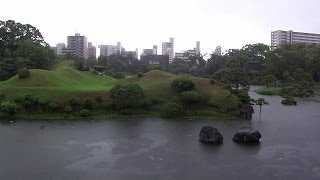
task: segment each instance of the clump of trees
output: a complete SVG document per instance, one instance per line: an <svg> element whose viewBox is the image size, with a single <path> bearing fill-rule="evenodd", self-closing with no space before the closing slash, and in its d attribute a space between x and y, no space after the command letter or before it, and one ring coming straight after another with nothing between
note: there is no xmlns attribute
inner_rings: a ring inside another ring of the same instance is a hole
<svg viewBox="0 0 320 180"><path fill-rule="evenodd" d="M53 51L51 50L38 29L29 24L25 24L17 23L11 20L6 21L0 21L0 80L5 80L17 74L19 69L27 68L28 69L49 69L55 62L55 56Z"/></svg>
<svg viewBox="0 0 320 180"><path fill-rule="evenodd" d="M171 86L179 92L188 91L193 90L193 89L195 85L194 83L189 76L183 75L181 76L180 76L176 78L172 81Z"/></svg>
<svg viewBox="0 0 320 180"><path fill-rule="evenodd" d="M113 87L110 91L110 96L113 100L114 103L117 108L121 109L137 107L141 106L143 104L144 94L142 88L137 84L129 84L127 85L117 85Z"/></svg>

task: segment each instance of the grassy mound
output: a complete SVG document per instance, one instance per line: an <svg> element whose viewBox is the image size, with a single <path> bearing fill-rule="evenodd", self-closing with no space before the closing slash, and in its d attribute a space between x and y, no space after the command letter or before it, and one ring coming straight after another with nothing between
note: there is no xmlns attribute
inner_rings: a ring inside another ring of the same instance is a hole
<svg viewBox="0 0 320 180"><path fill-rule="evenodd" d="M281 93L281 88L275 87L270 87L268 88L263 88L256 90L256 93L263 95L280 95Z"/></svg>

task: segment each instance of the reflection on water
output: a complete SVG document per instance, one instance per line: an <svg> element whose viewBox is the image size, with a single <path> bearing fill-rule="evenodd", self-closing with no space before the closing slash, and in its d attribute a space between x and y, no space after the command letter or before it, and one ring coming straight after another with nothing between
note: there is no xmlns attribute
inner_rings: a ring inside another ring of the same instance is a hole
<svg viewBox="0 0 320 180"><path fill-rule="evenodd" d="M298 106L281 106L281 98L274 96L260 96L251 91L250 95L255 98L263 97L271 104L262 107L262 116L259 120L259 107L256 105L252 123L253 127L259 130L262 135L262 143L250 146L232 143L232 138L235 132L250 121L242 120L213 121L207 120L164 120L155 118L147 119L115 119L88 121L61 121L57 122L47 121L19 121L13 124L0 124L0 171L1 179L138 179L288 179L320 179L320 129L320 100L319 96L308 99L298 99ZM203 144L198 141L198 136L201 126L211 125L217 128L224 135L224 142L221 146Z"/></svg>

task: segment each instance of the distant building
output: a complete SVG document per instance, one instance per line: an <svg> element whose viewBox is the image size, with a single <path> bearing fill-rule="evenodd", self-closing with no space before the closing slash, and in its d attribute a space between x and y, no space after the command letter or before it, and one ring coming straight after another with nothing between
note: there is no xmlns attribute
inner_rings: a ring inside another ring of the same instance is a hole
<svg viewBox="0 0 320 180"><path fill-rule="evenodd" d="M155 52L154 51L153 49L143 49L143 50L142 54L145 55L151 55Z"/></svg>
<svg viewBox="0 0 320 180"><path fill-rule="evenodd" d="M141 55L140 58L141 61L148 61L150 65L151 64L156 65L160 65L165 68L167 68L169 65L169 55L157 55L151 54L153 55Z"/></svg>
<svg viewBox="0 0 320 180"><path fill-rule="evenodd" d="M57 48L56 53L58 55L62 55L63 54L63 50L66 46L65 43L58 43L56 46L56 50Z"/></svg>
<svg viewBox="0 0 320 180"><path fill-rule="evenodd" d="M217 46L214 52L215 55L221 56L222 54L222 50L221 46Z"/></svg>
<svg viewBox="0 0 320 180"><path fill-rule="evenodd" d="M63 49L62 51L66 52L67 51L71 54L77 57L85 59L88 59L88 47L87 38L84 36L79 35L81 34L76 33L75 36L68 36L67 39L67 48L65 48L66 50Z"/></svg>
<svg viewBox="0 0 320 180"><path fill-rule="evenodd" d="M296 44L300 43L305 44L320 44L320 34L309 33L297 32L291 31L293 30L287 31L278 30L276 31L271 32L271 46L275 47L284 44Z"/></svg>
<svg viewBox="0 0 320 180"><path fill-rule="evenodd" d="M118 42L117 45L99 45L100 51L100 56L108 56L118 53L120 54L126 50L121 46L121 42Z"/></svg>
<svg viewBox="0 0 320 180"><path fill-rule="evenodd" d="M57 47L50 47L50 51L51 49L54 53L55 54L57 55Z"/></svg>
<svg viewBox="0 0 320 180"><path fill-rule="evenodd" d="M91 45L93 44L90 42L88 44L88 59L96 59L96 47Z"/></svg>
<svg viewBox="0 0 320 180"><path fill-rule="evenodd" d="M132 57L136 59L138 59L138 50L136 47L135 51L126 51L122 52L121 56L122 55L128 57Z"/></svg>
<svg viewBox="0 0 320 180"><path fill-rule="evenodd" d="M175 59L177 59L186 60L190 58L188 57L196 57L194 56L200 55L200 41L197 41L196 43L196 47L194 49L186 50L185 50L181 52L175 53Z"/></svg>
<svg viewBox="0 0 320 180"><path fill-rule="evenodd" d="M153 55L157 55L157 45L154 45L153 48Z"/></svg>
<svg viewBox="0 0 320 180"><path fill-rule="evenodd" d="M171 63L173 61L174 57L174 38L170 38L170 41L168 42L163 42L162 45L162 55L169 55L169 62Z"/></svg>

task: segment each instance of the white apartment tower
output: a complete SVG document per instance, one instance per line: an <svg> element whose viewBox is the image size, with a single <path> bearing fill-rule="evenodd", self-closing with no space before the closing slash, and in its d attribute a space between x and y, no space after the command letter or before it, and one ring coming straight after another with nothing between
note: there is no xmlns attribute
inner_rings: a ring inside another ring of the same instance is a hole
<svg viewBox="0 0 320 180"><path fill-rule="evenodd" d="M222 54L222 50L221 46L217 46L214 52L215 55L221 56Z"/></svg>
<svg viewBox="0 0 320 180"><path fill-rule="evenodd" d="M300 43L305 44L320 44L320 34L309 33L297 32L291 31L293 30L287 31L278 30L276 31L271 32L271 46L275 47L284 44L296 44Z"/></svg>
<svg viewBox="0 0 320 180"><path fill-rule="evenodd" d="M57 49L56 54L58 55L62 55L63 54L63 50L65 47L65 43L59 43L57 44L56 45L56 51Z"/></svg>
<svg viewBox="0 0 320 180"><path fill-rule="evenodd" d="M93 43L89 42L88 43L88 59L96 59L96 47L91 44Z"/></svg>
<svg viewBox="0 0 320 180"><path fill-rule="evenodd" d="M162 45L162 55L169 55L169 63L171 63L173 61L174 57L174 38L170 38L170 41L168 42L163 42Z"/></svg>
<svg viewBox="0 0 320 180"><path fill-rule="evenodd" d="M78 33L76 33L75 36L68 36L67 39L67 49L69 49L72 54L80 58L87 59L88 59L88 47L87 38L84 36L82 36Z"/></svg>
<svg viewBox="0 0 320 180"><path fill-rule="evenodd" d="M200 41L196 41L196 54L199 55L200 53Z"/></svg>

